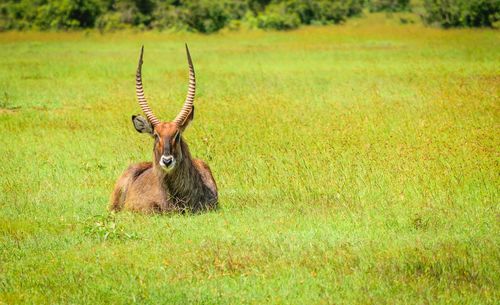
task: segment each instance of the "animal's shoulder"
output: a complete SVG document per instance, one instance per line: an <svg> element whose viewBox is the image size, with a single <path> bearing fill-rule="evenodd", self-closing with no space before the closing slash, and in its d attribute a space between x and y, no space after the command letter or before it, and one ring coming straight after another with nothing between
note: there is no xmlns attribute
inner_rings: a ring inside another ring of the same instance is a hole
<svg viewBox="0 0 500 305"><path fill-rule="evenodd" d="M132 180L136 180L142 174L149 169L152 168L152 162L140 162L142 163L138 163L130 165L126 170L132 179Z"/></svg>
<svg viewBox="0 0 500 305"><path fill-rule="evenodd" d="M200 159L193 159L193 164L200 174L205 185L209 187L215 195L216 197L217 195L217 188L216 183L209 166L202 160Z"/></svg>
<svg viewBox="0 0 500 305"><path fill-rule="evenodd" d="M211 171L208 165L203 160L199 159L193 159L193 164L196 169L201 173L209 173L211 176Z"/></svg>

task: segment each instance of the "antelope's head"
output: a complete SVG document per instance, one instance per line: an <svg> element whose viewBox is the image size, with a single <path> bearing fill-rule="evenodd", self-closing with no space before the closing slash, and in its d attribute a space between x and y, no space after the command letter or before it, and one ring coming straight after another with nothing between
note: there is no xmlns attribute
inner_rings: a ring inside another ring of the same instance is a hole
<svg viewBox="0 0 500 305"><path fill-rule="evenodd" d="M144 48L142 46L136 76L136 93L139 104L146 117L146 118L139 115L132 116L132 120L135 128L138 132L150 134L154 139L154 163L167 172L173 170L183 157L183 152L181 147L182 133L194 117L194 106L195 86L196 86L194 69L189 51L186 44L186 48L189 70L189 83L187 95L183 106L176 118L171 122L163 122L157 119L148 104L144 94L142 82L142 74L143 52Z"/></svg>

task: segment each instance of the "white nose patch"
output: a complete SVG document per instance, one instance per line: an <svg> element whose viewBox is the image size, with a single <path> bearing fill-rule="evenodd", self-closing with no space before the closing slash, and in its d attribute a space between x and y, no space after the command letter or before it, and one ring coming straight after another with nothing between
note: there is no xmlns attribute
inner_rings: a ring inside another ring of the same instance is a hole
<svg viewBox="0 0 500 305"><path fill-rule="evenodd" d="M166 170L172 169L173 168L175 164L175 160L173 156L169 155L170 156L162 156L159 163L161 167L165 169Z"/></svg>

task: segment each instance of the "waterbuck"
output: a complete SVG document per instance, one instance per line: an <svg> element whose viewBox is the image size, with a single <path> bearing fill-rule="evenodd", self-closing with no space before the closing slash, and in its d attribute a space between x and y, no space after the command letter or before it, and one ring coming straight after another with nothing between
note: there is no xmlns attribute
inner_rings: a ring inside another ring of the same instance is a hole
<svg viewBox="0 0 500 305"><path fill-rule="evenodd" d="M208 165L201 160L192 158L187 144L183 138L182 134L194 117L195 75L193 64L187 44L186 48L189 70L189 83L187 95L182 109L172 122L160 122L150 108L144 95L142 80L143 46L141 50L136 76L136 93L139 104L146 117L132 115L132 121L136 130L141 133L147 133L154 139L153 154L153 162L144 162L131 165L118 180L111 196L110 209L115 211L125 209L147 213L184 211L195 212L216 208L218 199L217 187Z"/></svg>

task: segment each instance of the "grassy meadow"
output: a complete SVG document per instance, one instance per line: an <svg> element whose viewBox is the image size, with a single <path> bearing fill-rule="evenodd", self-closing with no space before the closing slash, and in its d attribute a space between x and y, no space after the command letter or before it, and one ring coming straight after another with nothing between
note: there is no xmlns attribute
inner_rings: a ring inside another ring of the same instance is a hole
<svg viewBox="0 0 500 305"><path fill-rule="evenodd" d="M0 304L185 304L190 303L213 304L498 304L500 297L500 135L500 31L490 30L445 30L401 23L381 15L371 15L340 26L306 27L291 32L227 31L212 35L148 32L119 32L102 35L96 32L55 33L15 32L0 33ZM130 163L152 160L152 139L134 130L129 116L141 112L135 98L134 77L141 44L145 45L143 80L150 104L160 118L171 121L182 105L187 87L187 68L183 42L189 43L198 79L195 120L184 134L193 155L208 162L219 186L220 210L198 215L143 215L126 212L111 214L107 211L108 199L117 178Z"/></svg>

